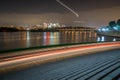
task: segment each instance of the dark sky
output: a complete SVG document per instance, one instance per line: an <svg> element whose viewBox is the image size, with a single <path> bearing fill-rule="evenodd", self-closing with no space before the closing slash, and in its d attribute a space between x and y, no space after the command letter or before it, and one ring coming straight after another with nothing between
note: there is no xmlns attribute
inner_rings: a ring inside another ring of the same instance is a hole
<svg viewBox="0 0 120 80"><path fill-rule="evenodd" d="M44 22L57 22L69 24L73 21L76 20L84 21L90 26L97 26L106 25L106 22L113 19L114 20L116 20L120 18L120 0L61 0L62 2L71 8L81 16L78 18L76 18L76 16L68 10L62 6L57 2L54 0L0 0L0 24L4 24L8 23L9 24L26 24L30 25L37 24ZM104 21L105 21L105 23L101 23ZM103 21L102 19L101 17L103 17ZM93 17L90 17L91 16Z"/></svg>
<svg viewBox="0 0 120 80"><path fill-rule="evenodd" d="M0 13L32 13L30 14L35 13L52 13L50 12L55 13L53 12L58 13L62 13L66 12L65 8L64 8L58 3L54 0L0 0ZM60 0L74 10L77 11L84 11L89 10L100 9L109 8L117 6L120 6L120 0Z"/></svg>

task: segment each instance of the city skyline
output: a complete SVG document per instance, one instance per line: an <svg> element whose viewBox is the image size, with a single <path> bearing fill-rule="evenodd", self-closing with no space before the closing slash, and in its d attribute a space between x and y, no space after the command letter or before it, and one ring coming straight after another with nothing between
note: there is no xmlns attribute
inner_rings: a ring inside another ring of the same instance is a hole
<svg viewBox="0 0 120 80"><path fill-rule="evenodd" d="M57 1L53 0L35 0L37 1L31 0L2 0L0 4L0 24L9 24L28 25L34 25L39 24L45 22L58 22L62 24L70 25L75 21L83 21L89 26L94 27L98 27L105 26L107 25L109 21L114 20L118 20L120 17L120 1L118 0L102 0L98 1L92 0L78 0L74 1L68 0L59 0L68 6L72 9L77 13L79 14L79 17L77 17L73 14L58 3Z"/></svg>

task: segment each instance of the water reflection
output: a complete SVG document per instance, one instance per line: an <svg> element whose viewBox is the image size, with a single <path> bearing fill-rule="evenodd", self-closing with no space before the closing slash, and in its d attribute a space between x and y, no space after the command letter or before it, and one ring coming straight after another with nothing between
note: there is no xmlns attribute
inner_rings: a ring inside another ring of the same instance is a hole
<svg viewBox="0 0 120 80"><path fill-rule="evenodd" d="M101 39L102 42L105 41L105 37L103 35Z"/></svg>
<svg viewBox="0 0 120 80"><path fill-rule="evenodd" d="M30 32L28 30L27 33L26 38L27 36L26 44L28 48L30 45Z"/></svg>
<svg viewBox="0 0 120 80"><path fill-rule="evenodd" d="M113 41L116 41L116 38L114 38Z"/></svg>
<svg viewBox="0 0 120 80"><path fill-rule="evenodd" d="M43 45L50 45L59 44L59 34L61 33L55 32L44 32L43 35Z"/></svg>
<svg viewBox="0 0 120 80"><path fill-rule="evenodd" d="M100 36L100 34L97 38L97 42L111 42L116 41L120 41L120 38L116 37L103 36Z"/></svg>
<svg viewBox="0 0 120 80"><path fill-rule="evenodd" d="M116 38L103 36L99 36L93 31L89 32L91 31L64 31L62 32L6 32L0 33L0 45L1 49L0 50L5 50L9 49L22 48L30 47L41 46L60 44L78 43L85 42L99 42L114 41L119 41L120 39L120 38Z"/></svg>
<svg viewBox="0 0 120 80"><path fill-rule="evenodd" d="M88 32L82 31L83 32L78 31L74 32L76 31L73 32L71 31L68 31L60 33L61 34L60 38L61 42L59 43L73 43L86 42L96 42L96 37L97 37L95 32L91 32L87 31Z"/></svg>

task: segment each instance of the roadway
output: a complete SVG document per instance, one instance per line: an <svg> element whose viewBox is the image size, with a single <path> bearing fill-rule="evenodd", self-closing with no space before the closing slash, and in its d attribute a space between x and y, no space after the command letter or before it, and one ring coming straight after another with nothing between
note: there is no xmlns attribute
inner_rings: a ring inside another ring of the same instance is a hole
<svg viewBox="0 0 120 80"><path fill-rule="evenodd" d="M106 78L106 76L104 75L108 75L111 73L113 72L117 74L111 77L108 77L108 80L110 80L110 78L118 78L117 75L118 77L120 73L119 68L120 64L119 65L120 49L119 51L120 42L113 42L111 43L104 43L92 44L83 46L67 47L61 49L49 51L50 52L40 52L35 54L23 55L19 56L15 56L11 58L5 58L1 59L0 66L0 71L1 75L0 76L0 80L58 80L56 79L66 80L64 79L73 80L78 79L83 80L87 78L91 78L91 80L95 79L96 77L99 78ZM10 72L6 73L3 73L7 71L11 71ZM12 71L12 70L16 69L18 71ZM102 74L106 72L106 73L110 73L108 74ZM112 65L116 65L114 66L112 68ZM110 68L108 71L107 68ZM97 75L94 78L93 76ZM102 71L106 71L104 72L102 73ZM80 77L84 75L84 77ZM119 71L119 72L115 72L117 71ZM101 76L101 77L98 76L102 75ZM47 64L42 64L45 63ZM100 73L99 75L97 74ZM114 50L111 50L112 49ZM100 52L101 51L103 52ZM92 54L93 53L95 54ZM69 59L66 59L67 58ZM86 75L88 76L85 76Z"/></svg>

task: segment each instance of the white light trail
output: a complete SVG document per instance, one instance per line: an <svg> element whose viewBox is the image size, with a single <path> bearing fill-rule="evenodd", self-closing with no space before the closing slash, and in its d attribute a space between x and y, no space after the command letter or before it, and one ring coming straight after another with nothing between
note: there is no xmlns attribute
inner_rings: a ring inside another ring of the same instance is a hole
<svg viewBox="0 0 120 80"><path fill-rule="evenodd" d="M76 12L66 5L59 0L55 0L62 5L64 7L70 11L74 14L77 16L75 17L79 17L79 16Z"/></svg>

